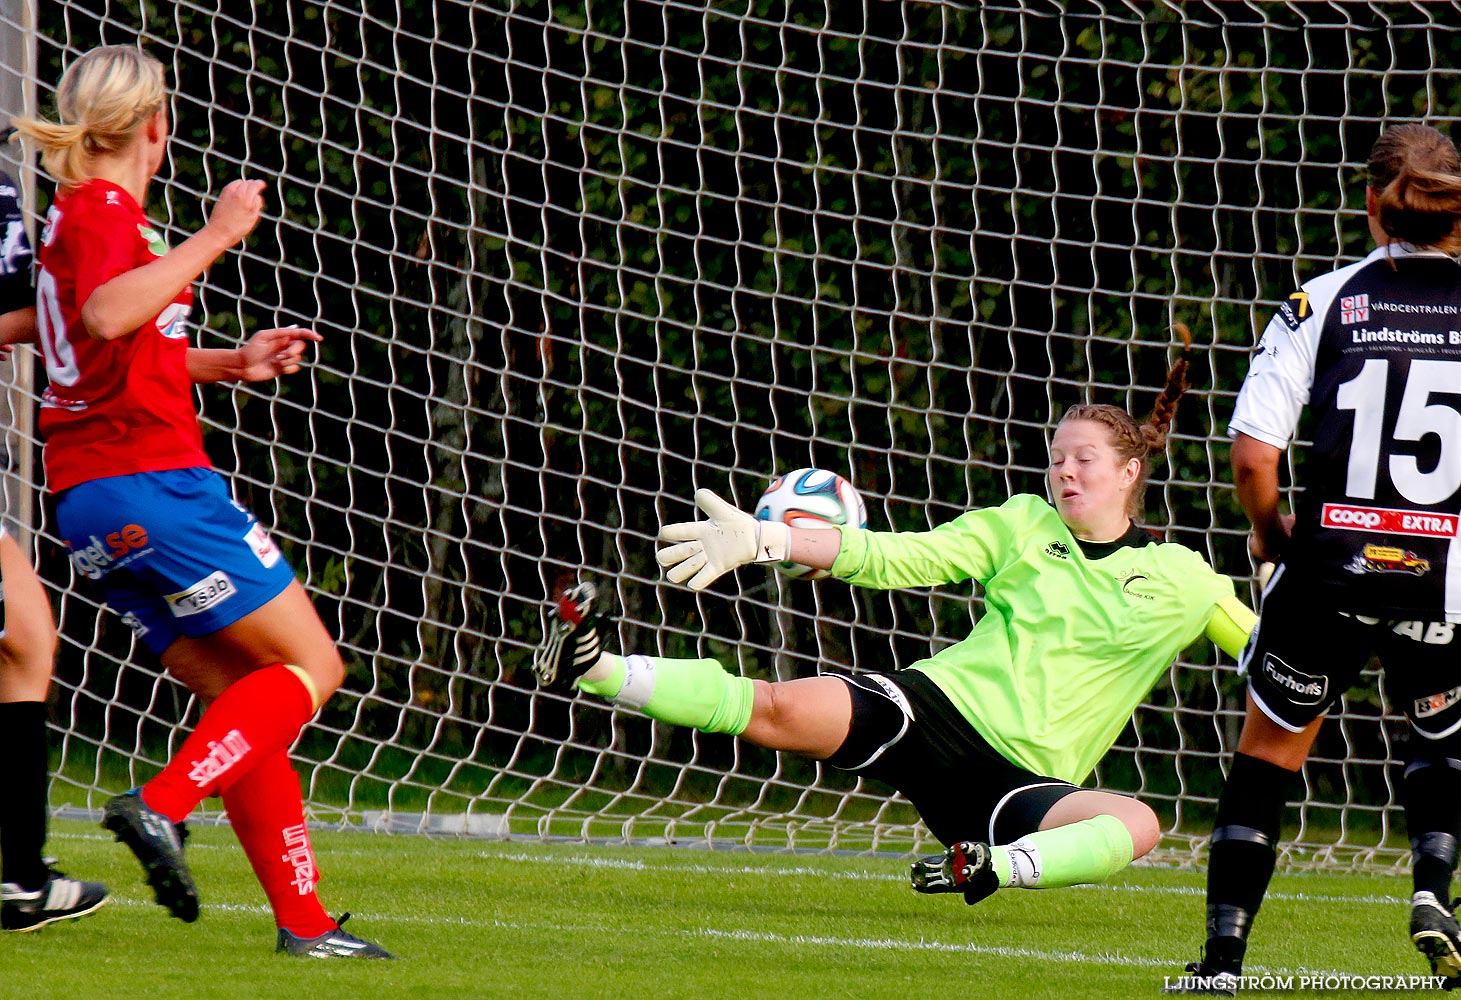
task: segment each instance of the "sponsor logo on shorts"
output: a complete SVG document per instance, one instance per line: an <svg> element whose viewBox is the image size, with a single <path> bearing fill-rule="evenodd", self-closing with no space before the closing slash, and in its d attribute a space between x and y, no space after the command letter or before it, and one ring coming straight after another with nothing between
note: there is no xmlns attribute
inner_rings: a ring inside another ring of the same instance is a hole
<svg viewBox="0 0 1461 1000"><path fill-rule="evenodd" d="M242 733L235 729L228 732L221 740L208 742L209 751L204 757L192 763L188 777L200 788L206 788L234 766L247 754L251 747Z"/></svg>
<svg viewBox="0 0 1461 1000"><path fill-rule="evenodd" d="M1461 685L1449 690L1415 700L1413 713L1416 718L1424 718L1436 715L1461 701Z"/></svg>
<svg viewBox="0 0 1461 1000"><path fill-rule="evenodd" d="M1047 555L1064 560L1068 560L1070 553L1070 548L1060 541L1052 541L1046 546L1044 550Z"/></svg>
<svg viewBox="0 0 1461 1000"><path fill-rule="evenodd" d="M111 569L124 565L136 556L150 550L149 534L146 528L140 524L131 523L102 537L92 534L89 543L78 548L67 543L70 549L69 560L77 572L88 579L97 580Z"/></svg>
<svg viewBox="0 0 1461 1000"><path fill-rule="evenodd" d="M1430 562L1411 551L1399 548L1366 544L1363 549L1345 568L1353 574L1376 573L1401 573L1419 576L1430 571Z"/></svg>
<svg viewBox="0 0 1461 1000"><path fill-rule="evenodd" d="M1429 645L1449 645L1453 640L1456 627L1454 623L1442 621L1422 621L1411 620L1389 623L1394 634Z"/></svg>
<svg viewBox="0 0 1461 1000"><path fill-rule="evenodd" d="M280 561L281 555L280 551L262 525L255 523L244 537L254 554L265 568L273 567Z"/></svg>
<svg viewBox="0 0 1461 1000"><path fill-rule="evenodd" d="M914 714L911 705L902 689L885 677L875 674L871 674L867 677L880 688L900 709L907 719L914 719Z"/></svg>
<svg viewBox="0 0 1461 1000"><path fill-rule="evenodd" d="M1265 654L1262 665L1263 674L1274 684L1288 695L1290 701L1296 705L1316 705L1323 701L1328 691L1328 677L1311 675L1295 669L1270 652Z"/></svg>
<svg viewBox="0 0 1461 1000"><path fill-rule="evenodd" d="M1424 513L1394 509L1325 503L1321 512L1321 524L1327 528L1430 537L1457 537L1457 515Z"/></svg>
<svg viewBox="0 0 1461 1000"><path fill-rule="evenodd" d="M221 571L216 571L185 590L165 597L174 617L182 618L202 613L230 598L236 593L236 589L227 575Z"/></svg>
<svg viewBox="0 0 1461 1000"><path fill-rule="evenodd" d="M134 612L129 611L121 615L121 620L132 632L139 639L148 634L149 630L137 616Z"/></svg>

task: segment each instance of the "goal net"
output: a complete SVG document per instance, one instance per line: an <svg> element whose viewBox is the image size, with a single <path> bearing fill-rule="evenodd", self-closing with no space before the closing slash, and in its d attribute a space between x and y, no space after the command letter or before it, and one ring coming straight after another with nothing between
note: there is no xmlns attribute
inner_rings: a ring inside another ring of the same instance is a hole
<svg viewBox="0 0 1461 1000"><path fill-rule="evenodd" d="M1148 411L1174 352L1174 324L1193 330L1191 393L1148 495L1149 519L1250 588L1245 523L1230 484L1225 426L1257 332L1296 283L1366 252L1362 159L1386 120L1455 120L1460 39L1450 5L1126 4L816 2L324 2L269 0L228 8L185 0L2 0L4 113L50 111L61 66L92 45L139 41L166 64L175 91L173 144L146 207L175 243L202 223L208 195L240 175L268 181L267 215L242 252L227 254L200 285L200 346L234 345L255 328L301 322L326 337L307 370L280 382L199 390L210 455L287 551L344 651L350 678L293 749L316 821L381 829L848 850L915 850L930 840L905 801L858 777L720 737L666 727L592 699L535 692L528 666L547 598L584 574L613 597L615 648L668 655L708 655L753 678L895 668L965 637L982 603L969 586L884 594L745 569L699 596L664 581L652 557L659 524L693 517L690 494L703 485L748 508L774 473L812 464L847 474L868 498L873 528L918 530L1021 491L1041 493L1048 436L1065 406L1084 399ZM12 525L30 529L63 631L53 719L62 732L53 799L84 809L156 772L198 711L71 569L39 490L29 349L4 368L19 399L8 448ZM1231 661L1200 645L1175 664L1092 778L1099 786L1140 794L1163 814L1170 857L1199 850L1240 723L1243 687ZM1402 723L1369 670L1324 728L1291 826L1291 864L1396 865L1406 853L1393 793ZM33 213L44 213L51 185L9 147Z"/></svg>

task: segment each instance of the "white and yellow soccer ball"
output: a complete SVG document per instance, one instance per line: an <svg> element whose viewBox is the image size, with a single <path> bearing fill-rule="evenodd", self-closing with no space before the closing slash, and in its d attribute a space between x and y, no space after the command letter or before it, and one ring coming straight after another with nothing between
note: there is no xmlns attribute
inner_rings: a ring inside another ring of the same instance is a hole
<svg viewBox="0 0 1461 1000"><path fill-rule="evenodd" d="M866 505L861 495L845 477L829 471L815 468L801 468L785 474L773 480L756 505L753 516L762 520L778 520L791 526L805 528L832 528L839 525L867 526ZM776 570L787 577L799 579L820 579L828 574L824 571L787 561L775 564Z"/></svg>

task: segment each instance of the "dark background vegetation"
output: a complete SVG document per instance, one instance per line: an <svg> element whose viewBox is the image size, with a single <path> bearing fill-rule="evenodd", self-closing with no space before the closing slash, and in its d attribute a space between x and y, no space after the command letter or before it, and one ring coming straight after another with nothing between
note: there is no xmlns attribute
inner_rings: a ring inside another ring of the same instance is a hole
<svg viewBox="0 0 1461 1000"><path fill-rule="evenodd" d="M966 634L979 600L967 585L910 594L853 593L837 582L791 584L747 569L701 597L662 583L651 554L658 524L690 517L692 489L707 485L750 507L773 472L814 464L847 473L868 497L874 528L918 529L1041 485L1047 436L1065 405L1087 399L1147 412L1172 358L1175 322L1192 328L1192 389L1148 497L1150 521L1240 579L1249 575L1244 522L1228 484L1225 424L1257 330L1296 283L1366 252L1361 165L1383 122L1456 116L1457 12L1448 5L799 3L400 3L381 7L260 0L245 21L193 4L81 1L42 5L38 70L44 111L63 63L91 45L137 40L166 63L176 88L174 148L147 206L175 241L201 224L209 195L240 174L271 181L270 210L243 253L225 257L204 283L202 345L232 343L253 329L298 320L327 337L308 373L275 385L201 391L211 454L285 546L347 650L353 676L301 745L316 799L349 807L520 809L530 802L631 808L671 790L682 801L826 811L799 786L820 777L816 767L532 692L527 663L544 598L583 571L609 583L625 649L713 655L757 677L905 665ZM1138 715L1098 777L1117 789L1145 788L1173 822L1193 829L1222 776L1214 755L1232 748L1241 691L1231 665L1198 647ZM182 704L118 625L91 604L52 545L43 544L44 570L58 591L64 635L62 715L75 720L76 746L154 759ZM1328 803L1354 802L1386 834L1390 741L1378 693L1358 689L1307 771L1305 835L1330 840ZM855 784L827 771L823 789Z"/></svg>

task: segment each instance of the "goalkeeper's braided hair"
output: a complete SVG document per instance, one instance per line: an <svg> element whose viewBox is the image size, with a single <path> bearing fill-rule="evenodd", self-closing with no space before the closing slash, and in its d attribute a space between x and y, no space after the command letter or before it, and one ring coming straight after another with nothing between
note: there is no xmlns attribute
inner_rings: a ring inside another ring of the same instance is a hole
<svg viewBox="0 0 1461 1000"><path fill-rule="evenodd" d="M1067 409L1060 421L1087 420L1102 424L1110 431L1111 442L1123 463L1135 457L1141 464L1141 472L1128 500L1128 515L1137 520L1142 517L1150 456L1164 451L1170 429L1175 418L1178 402L1188 387L1186 376L1188 364L1185 354L1191 343L1190 333L1184 324L1178 323L1173 326L1183 342L1184 355L1179 357L1169 369L1164 386L1155 403L1151 415L1140 424L1123 408L1106 404L1078 404Z"/></svg>

